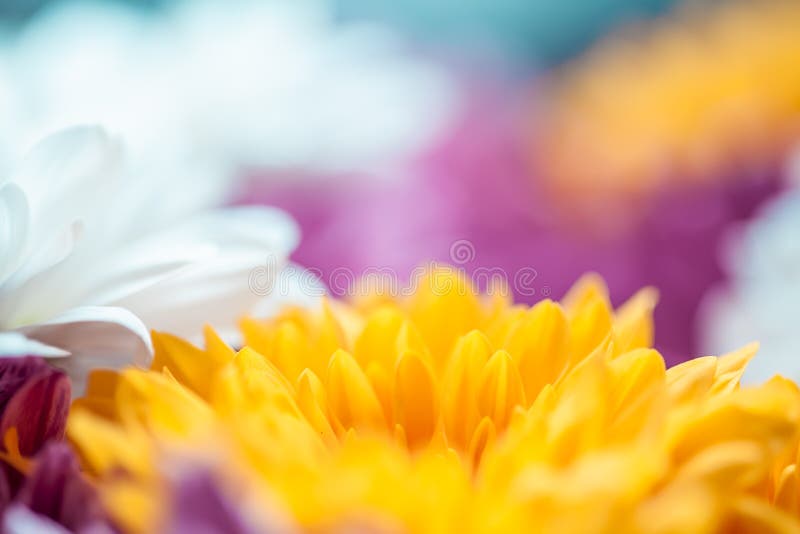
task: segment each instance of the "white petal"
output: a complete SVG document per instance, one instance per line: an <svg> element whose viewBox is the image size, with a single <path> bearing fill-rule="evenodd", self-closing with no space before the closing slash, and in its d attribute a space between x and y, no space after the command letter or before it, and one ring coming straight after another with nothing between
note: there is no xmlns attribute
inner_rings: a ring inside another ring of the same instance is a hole
<svg viewBox="0 0 800 534"><path fill-rule="evenodd" d="M47 288L45 281L52 277L53 272L70 257L83 232L83 221L76 220L62 228L53 228L53 233L43 241L35 242L35 248L28 253L22 252L20 256L21 261L18 269L6 279L0 290L0 324L7 326L16 324L19 316L37 317L52 315L47 311L54 307L59 310L59 302L67 293L65 285ZM39 288L31 293L30 288ZM33 243L32 238L27 244Z"/></svg>
<svg viewBox="0 0 800 534"><path fill-rule="evenodd" d="M12 181L16 183L25 191L31 205L32 210L36 211L60 205L68 209L73 207L68 200L77 199L81 207L90 205L91 197L96 187L109 180L109 171L117 169L121 153L120 144L111 138L102 128L94 126L77 126L60 131L45 138L31 149L15 173Z"/></svg>
<svg viewBox="0 0 800 534"><path fill-rule="evenodd" d="M46 517L35 513L25 506L18 504L13 504L8 508L3 517L3 532L10 534L69 534L69 531L57 523Z"/></svg>
<svg viewBox="0 0 800 534"><path fill-rule="evenodd" d="M137 364L143 366L149 365L152 355L152 346L148 330L141 321L128 310L112 307L87 306L72 309L47 322L23 327L18 330L29 338L67 351L71 356L58 361L57 365L65 369L72 379L76 390L80 390L89 371L94 368L119 368L129 365Z"/></svg>
<svg viewBox="0 0 800 534"><path fill-rule="evenodd" d="M91 216L108 200L109 194L117 184L121 151L119 143L111 139L100 127L73 127L50 136L35 146L19 167L12 181L25 193L30 211L29 237L27 241L26 260L9 284L18 287L34 276L61 262L72 252L85 221L100 218Z"/></svg>
<svg viewBox="0 0 800 534"><path fill-rule="evenodd" d="M259 271L254 271L250 281L251 288L254 292L262 297L251 310L252 315L258 317L271 317L287 306L299 306L311 308L317 306L322 298L328 293L324 284L315 273L294 263L289 263L278 275L275 281L271 285L263 286Z"/></svg>
<svg viewBox="0 0 800 534"><path fill-rule="evenodd" d="M298 231L293 221L281 211L259 207L242 207L222 210L196 217L170 235L153 239L149 244L149 252L139 258L157 258L168 251L194 244L198 252L204 250L194 261L178 269L165 270L160 278L145 287L133 287L142 278L119 276L118 291L130 289L129 293L110 302L132 310L152 328L191 337L198 333L205 323L223 330L232 328L239 317L247 313L262 296L251 287L252 272L266 269L266 277L273 282L286 264L288 256L297 243Z"/></svg>
<svg viewBox="0 0 800 534"><path fill-rule="evenodd" d="M727 238L723 252L722 263L731 277L726 283L708 292L696 317L704 351L711 354L722 354L756 340L760 343L759 353L748 365L742 381L746 384L762 382L779 373L796 381L800 377L800 358L796 349L799 339L794 317L794 307L800 293L800 242L797 231L800 221L800 191L790 190L767 203L760 211L758 216L741 228L735 228Z"/></svg>
<svg viewBox="0 0 800 534"><path fill-rule="evenodd" d="M198 214L176 229L177 236L193 241L209 241L230 248L241 247L251 249L256 246L264 253L289 253L297 246L299 239L299 228L289 215L278 209L260 206L240 206L220 209Z"/></svg>
<svg viewBox="0 0 800 534"><path fill-rule="evenodd" d="M0 357L17 357L28 356L53 357L60 357L67 356L69 353L63 350L40 342L29 338L18 332L2 332L0 335Z"/></svg>
<svg viewBox="0 0 800 534"><path fill-rule="evenodd" d="M26 247L29 223L29 209L25 194L19 186L13 183L0 184L0 252L0 285L19 268L25 258L24 252Z"/></svg>
<svg viewBox="0 0 800 534"><path fill-rule="evenodd" d="M7 316L7 322L16 326L25 325L27 318L50 317L62 310L86 304L123 307L131 310L150 327L188 335L199 331L203 324L196 316L207 312L209 322L220 315L230 318L247 312L258 296L247 290L250 270L267 263L274 264L276 275L299 240L299 232L293 220L282 211L264 206L226 208L199 214L166 230L112 249L103 257L91 260L75 254L57 269L33 278L0 303L0 317Z"/></svg>

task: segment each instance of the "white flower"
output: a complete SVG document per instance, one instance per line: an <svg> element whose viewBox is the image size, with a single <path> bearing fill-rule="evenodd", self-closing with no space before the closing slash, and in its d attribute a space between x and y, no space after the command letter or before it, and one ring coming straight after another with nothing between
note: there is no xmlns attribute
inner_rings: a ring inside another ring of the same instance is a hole
<svg viewBox="0 0 800 534"><path fill-rule="evenodd" d="M800 325L797 318L800 299L800 190L794 188L767 204L753 221L733 233L725 250L724 262L731 279L728 283L709 292L705 299L699 315L699 324L705 351L710 354L721 354L752 341L760 341L759 356L748 365L744 380L753 383L763 381L778 373L794 379L800 379Z"/></svg>
<svg viewBox="0 0 800 534"><path fill-rule="evenodd" d="M205 172L229 175L244 166L299 167L318 172L373 168L404 160L440 132L453 112L454 86L438 69L407 57L400 42L387 30L369 24L336 25L330 5L315 0L233 0L229 1L183 0L153 14L110 2L59 2L39 16L19 37L0 48L0 112L9 128L0 130L0 147L32 139L69 124L99 123L123 135L133 154L151 160L190 161Z"/></svg>
<svg viewBox="0 0 800 534"><path fill-rule="evenodd" d="M277 209L248 207L201 210L208 194L192 177L130 174L121 164L121 145L99 128L78 127L55 134L37 146L12 178L0 184L0 356L31 354L51 356L69 355L67 366L78 379L88 367L114 367L133 361L146 365L152 352L147 327L194 337L205 322L221 329L232 328L238 315L247 313L261 297L248 285L251 270L266 263L274 269L266 275L277 277L299 237L294 221Z"/></svg>

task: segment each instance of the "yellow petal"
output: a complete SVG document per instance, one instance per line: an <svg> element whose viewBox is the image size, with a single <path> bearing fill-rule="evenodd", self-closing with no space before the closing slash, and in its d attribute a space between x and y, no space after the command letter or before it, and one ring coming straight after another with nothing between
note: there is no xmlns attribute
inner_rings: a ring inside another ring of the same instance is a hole
<svg viewBox="0 0 800 534"><path fill-rule="evenodd" d="M800 531L800 520L772 506L768 502L753 496L743 496L735 501L735 517L727 531L781 534L794 534Z"/></svg>
<svg viewBox="0 0 800 534"><path fill-rule="evenodd" d="M796 464L792 464L784 468L780 475L776 485L775 500L776 505L787 512L796 516L800 510L800 478Z"/></svg>
<svg viewBox="0 0 800 534"><path fill-rule="evenodd" d="M575 282L561 301L568 314L572 316L579 313L580 309L593 302L598 299L609 303L608 289L602 277L595 273L586 273L579 280Z"/></svg>
<svg viewBox="0 0 800 534"><path fill-rule="evenodd" d="M331 357L328 368L327 381L327 387L332 415L341 425L346 430L353 429L385 430L386 422L379 402L367 378L353 357L343 350L337 350Z"/></svg>
<svg viewBox="0 0 800 534"><path fill-rule="evenodd" d="M202 397L207 397L210 389L209 379L217 369L217 364L207 357L204 351L178 337L169 334L152 331L152 337L154 352L154 356L151 368L159 372L166 367L180 382L186 385Z"/></svg>
<svg viewBox="0 0 800 534"><path fill-rule="evenodd" d="M123 479L117 479L110 482L106 487L103 498L104 507L110 511L116 521L120 522L126 532L141 534L157 531L161 520L166 512L166 495L153 495L153 488Z"/></svg>
<svg viewBox="0 0 800 534"><path fill-rule="evenodd" d="M460 339L453 351L449 368L446 373L443 386L442 399L442 407L444 423L449 442L455 447L465 451L479 420L477 400L477 394L483 370L491 354L491 348L488 340L485 335L476 330L471 332Z"/></svg>
<svg viewBox="0 0 800 534"><path fill-rule="evenodd" d="M309 422L327 444L332 444L336 437L328 419L329 408L324 387L322 383L312 370L306 369L299 376L296 390L297 392L297 404Z"/></svg>
<svg viewBox="0 0 800 534"><path fill-rule="evenodd" d="M294 387L272 363L255 351L246 347L237 353L232 363L218 374L211 397L212 404L220 413L230 416L250 410L276 410L291 416L300 416L301 412L294 399Z"/></svg>
<svg viewBox="0 0 800 534"><path fill-rule="evenodd" d="M644 438L655 439L654 432L663 425L666 413L665 363L660 354L652 349L636 349L620 356L609 363L612 382L610 392L609 406L612 411L609 432L609 442Z"/></svg>
<svg viewBox="0 0 800 534"><path fill-rule="evenodd" d="M723 394L734 390L739 387L739 383L748 363L756 354L759 347L759 343L751 343L742 348L722 356L718 358L714 381L711 391L716 394Z"/></svg>
<svg viewBox="0 0 800 534"><path fill-rule="evenodd" d="M639 291L617 310L614 325L616 348L619 354L635 349L652 346L654 334L653 313L658 300L658 291L648 287Z"/></svg>
<svg viewBox="0 0 800 534"><path fill-rule="evenodd" d="M207 325L203 327L204 341L207 357L212 361L215 368L218 368L233 360L235 352L229 345L222 340L214 329L211 326Z"/></svg>
<svg viewBox="0 0 800 534"><path fill-rule="evenodd" d="M473 468L476 469L480 464L483 456L493 445L496 439L497 433L494 424L490 418L484 416L481 420L471 438L467 455Z"/></svg>
<svg viewBox="0 0 800 534"><path fill-rule="evenodd" d="M309 362L304 361L300 356L304 354L306 350L306 336L295 323L289 322L281 322L274 331L274 336L270 352L263 353L288 380L292 381L296 380ZM316 365L313 367L320 367Z"/></svg>
<svg viewBox="0 0 800 534"><path fill-rule="evenodd" d="M773 453L784 450L796 433L797 425L800 420L800 402L796 386L780 378L776 378L756 388L739 389L727 395L713 397L701 408L692 410L680 417L676 417L670 430L672 434L670 440L674 445L674 454L677 460L684 461L700 451L714 444L729 441L752 441L761 444Z"/></svg>
<svg viewBox="0 0 800 534"><path fill-rule="evenodd" d="M322 319L316 341L315 346L315 351L322 359L322 363L327 363L327 357L337 349L341 348L348 350L351 346L346 337L345 332L332 308L331 304L327 299L323 299L322 304Z"/></svg>
<svg viewBox="0 0 800 534"><path fill-rule="evenodd" d="M690 360L674 366L666 371L666 383L669 395L673 402L680 404L700 399L708 392L713 384L717 366L717 358L710 356Z"/></svg>
<svg viewBox="0 0 800 534"><path fill-rule="evenodd" d="M720 491L730 491L736 489L747 489L765 481L769 468L768 457L764 448L755 443L746 441L732 441L714 445L702 451L681 467L676 476L682 479L697 480L705 484L712 484Z"/></svg>
<svg viewBox="0 0 800 534"><path fill-rule="evenodd" d="M568 362L567 358L568 324L565 316L559 305L549 300L544 300L535 305L520 318L510 330L504 347L512 356L517 365L524 384L527 397L533 400L545 384L554 383L563 372Z"/></svg>
<svg viewBox="0 0 800 534"><path fill-rule="evenodd" d="M394 421L393 390L394 371L386 368L377 361L373 361L366 365L365 373L374 392L379 401L386 420L392 424Z"/></svg>
<svg viewBox="0 0 800 534"><path fill-rule="evenodd" d="M382 307L369 315L362 331L355 341L354 356L361 366L365 369L371 362L376 361L386 369L394 369L397 352L396 342L401 329L406 321L401 313L392 307ZM418 351L421 347L414 347ZM403 335L408 336L408 332Z"/></svg>
<svg viewBox="0 0 800 534"><path fill-rule="evenodd" d="M480 415L491 418L496 429L505 429L510 421L514 411L517 406L527 407L524 387L515 363L506 351L500 350L495 353L486 364L482 372L481 381L478 391L478 403Z"/></svg>
<svg viewBox="0 0 800 534"><path fill-rule="evenodd" d="M73 445L80 454L84 465L93 474L100 475L118 470L133 474L147 474L152 467L149 455L151 450L149 439L137 439L137 433L127 432L123 427L81 409L71 411L68 421L66 433Z"/></svg>
<svg viewBox="0 0 800 534"><path fill-rule="evenodd" d="M116 398L120 411L120 419L129 424L141 424L155 431L171 435L187 437L202 429L207 428L213 420L208 405L197 395L167 376L133 368L129 368L120 372L120 381L117 389Z"/></svg>
<svg viewBox="0 0 800 534"><path fill-rule="evenodd" d="M481 314L481 306L475 289L464 272L447 266L435 265L420 279L416 280L418 288L411 300L410 311L412 319L430 350L437 372L442 370L457 339L471 330L478 327Z"/></svg>
<svg viewBox="0 0 800 534"><path fill-rule="evenodd" d="M91 371L88 376L85 396L74 400L71 409L85 409L95 414L100 415L110 420L116 420L119 416L116 405L116 393L119 383L119 379L118 372L106 369L96 369Z"/></svg>
<svg viewBox="0 0 800 534"><path fill-rule="evenodd" d="M438 420L438 414L437 387L434 381L433 371L424 359L415 352L407 352L399 358L395 371L394 388L394 421L405 429L405 433L408 445L413 448L427 444L431 439Z"/></svg>
<svg viewBox="0 0 800 534"><path fill-rule="evenodd" d="M597 275L589 274L580 279L570 291L562 302L569 318L570 334L570 357L573 362L578 362L588 355L612 334L613 316L606 286Z"/></svg>
<svg viewBox="0 0 800 534"><path fill-rule="evenodd" d="M421 355L425 355L429 359L429 349L418 329L409 321L403 321L397 334L394 346L394 352L388 361L389 367L393 369L398 356L406 352L415 352Z"/></svg>
<svg viewBox="0 0 800 534"><path fill-rule="evenodd" d="M548 431L551 441L548 443L557 465L572 460L576 455L603 443L605 436L604 431L610 416L611 407L609 407L611 380L608 364L611 353L611 345L606 343L598 348L568 373L555 387L555 397L552 410L548 415Z"/></svg>
<svg viewBox="0 0 800 534"><path fill-rule="evenodd" d="M239 327L244 339L244 345L262 354L268 354L272 351L273 345L272 336L273 338L272 329L266 322L249 317L243 317L239 323Z"/></svg>

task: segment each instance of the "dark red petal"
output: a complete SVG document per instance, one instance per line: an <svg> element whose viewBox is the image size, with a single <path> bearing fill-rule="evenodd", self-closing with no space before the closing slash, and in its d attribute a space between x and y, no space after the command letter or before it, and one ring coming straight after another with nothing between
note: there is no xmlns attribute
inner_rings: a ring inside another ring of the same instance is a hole
<svg viewBox="0 0 800 534"><path fill-rule="evenodd" d="M36 357L28 356L29 357L17 358L6 357L0 359L0 414L2 414L13 395L29 380L36 375L47 372L51 369L44 360Z"/></svg>
<svg viewBox="0 0 800 534"><path fill-rule="evenodd" d="M16 427L19 435L19 450L25 456L34 456L48 440L59 440L63 438L71 397L71 389L69 379L63 372L49 368L45 371L37 374L30 378L11 396L0 419L0 441L11 427Z"/></svg>
<svg viewBox="0 0 800 534"><path fill-rule="evenodd" d="M11 482L9 479L9 470L13 470L13 468L5 464L0 466L0 513L4 512L8 506L11 500L12 492Z"/></svg>

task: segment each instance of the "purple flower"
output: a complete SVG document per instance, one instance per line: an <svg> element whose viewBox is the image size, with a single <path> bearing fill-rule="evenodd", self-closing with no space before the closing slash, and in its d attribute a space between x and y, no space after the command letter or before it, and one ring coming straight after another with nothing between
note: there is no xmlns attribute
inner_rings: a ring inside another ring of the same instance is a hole
<svg viewBox="0 0 800 534"><path fill-rule="evenodd" d="M23 506L31 512L58 524L71 532L97 534L114 532L107 522L105 513L93 486L86 480L80 471L78 463L72 451L66 443L51 443L44 448L36 458L34 467L23 483L13 502L15 506Z"/></svg>
<svg viewBox="0 0 800 534"><path fill-rule="evenodd" d="M0 358L0 438L4 439L10 429L16 429L19 441L19 452L26 457L33 456L49 441L63 439L71 396L71 389L69 380L65 373L50 366L42 359L30 356L21 358Z"/></svg>
<svg viewBox="0 0 800 534"><path fill-rule="evenodd" d="M168 527L166 531L175 534L247 534L255 532L245 522L236 508L220 492L212 476L207 471L198 471L186 475L177 483L174 491Z"/></svg>
<svg viewBox="0 0 800 534"><path fill-rule="evenodd" d="M549 296L560 297L580 275L590 270L600 273L614 291L610 297L618 305L645 284L660 289L660 303L656 310L656 345L672 364L700 354L694 319L704 292L724 277L718 261L718 244L731 222L749 217L761 202L777 190L777 176L766 174L738 177L734 181L721 177L707 185L665 189L633 206L599 202L588 207L591 218L574 216L569 204L557 203L539 178L536 162L530 160L529 138L519 127L521 101L513 94L495 90L479 91L449 137L413 166L405 183L371 184L350 179L343 185L311 188L289 181L277 186L258 176L244 202L263 202L284 208L299 221L304 237L293 259L304 266L321 269L326 283L337 268L351 268L356 274L369 267L390 267L406 278L414 266L429 260L453 262L472 273L481 268L502 269L520 301L531 302ZM452 261L451 244L466 239L474 249L474 257L464 263ZM514 286L514 276L524 270L534 275L526 287ZM332 287L335 294L343 288Z"/></svg>
<svg viewBox="0 0 800 534"><path fill-rule="evenodd" d="M99 534L113 531L107 522L98 496L81 472L74 454L63 440L71 395L70 382L65 373L50 366L44 360L34 357L0 358L0 436L4 439L3 446L4 462L0 471L0 508L3 532L71 532ZM15 444L12 432L16 432L17 440Z"/></svg>

